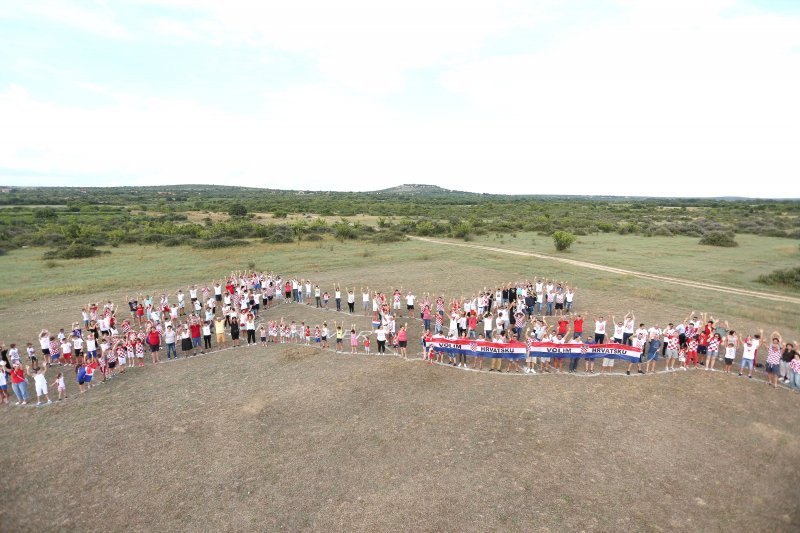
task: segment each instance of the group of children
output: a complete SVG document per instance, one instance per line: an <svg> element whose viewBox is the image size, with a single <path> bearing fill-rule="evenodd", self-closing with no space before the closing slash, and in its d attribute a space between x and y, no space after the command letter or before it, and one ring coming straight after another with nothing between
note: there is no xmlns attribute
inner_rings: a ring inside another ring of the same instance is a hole
<svg viewBox="0 0 800 533"><path fill-rule="evenodd" d="M594 320L594 332L584 331L584 316L574 313L575 287L554 280L537 279L479 291L470 297L446 299L444 295L416 294L399 288L386 293L360 288L364 314L372 317L371 329L359 332L354 322L349 329L341 322L316 324L283 320L258 323L259 311L282 301L328 309L329 293L307 279L285 279L273 273L234 272L228 278L203 286L192 285L171 294L127 296L130 317L119 317L114 302L86 304L81 311L83 320L53 334L43 329L39 336L42 365L32 343L25 344L28 365L23 365L18 345L2 346L0 366L0 403L9 403L8 381L20 405L27 404L27 377L33 377L38 404L51 402L45 371L52 366L73 368L80 393L92 387L97 373L102 382L133 367L143 367L147 350L153 364L161 362L160 350L165 347L168 358L188 357L210 350L214 334L217 349L226 347L229 336L233 347L240 346L240 337L246 335L247 344L293 343L329 349L333 340L336 352L346 352L345 343L349 341L349 353L371 353L371 337L375 337L378 354L386 353L387 346L398 356L407 357L408 325L396 326L405 305L406 319L421 320L421 346L428 360L444 363L444 355L424 350L434 336L494 341L498 343L525 342L527 352L523 366L517 358L506 359L506 372L562 372L565 359L530 356L532 342L570 343L575 342L599 343L610 342L633 346L642 354L639 363L628 363L626 374L630 374L635 364L639 373L653 372L658 358L664 358L666 371L700 366L713 372L717 359L724 359L724 372L730 373L739 347L743 352L738 375L746 371L751 378L763 332L743 337L711 317L691 315L681 322L664 327L637 325L632 311L619 320L612 315L610 325L603 315ZM800 390L800 359L793 343L785 343L775 331L767 350L766 368L770 384L776 387L779 379ZM355 314L356 290L334 284L332 291L336 312ZM62 370L48 386L57 388L59 401L66 398L65 374ZM466 356L448 356L448 364L467 368ZM600 373L613 371L614 359L603 357ZM489 371L503 371L503 358L492 358ZM577 372L579 358L570 358L567 372ZM483 358L473 356L472 369L483 370ZM585 372L594 373L595 359L585 359ZM342 306L343 299L348 305L346 312Z"/></svg>

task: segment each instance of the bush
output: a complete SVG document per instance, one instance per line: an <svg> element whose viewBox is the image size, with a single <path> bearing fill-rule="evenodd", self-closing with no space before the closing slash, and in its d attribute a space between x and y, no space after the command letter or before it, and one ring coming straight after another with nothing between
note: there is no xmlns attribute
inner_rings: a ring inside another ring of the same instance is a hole
<svg viewBox="0 0 800 533"><path fill-rule="evenodd" d="M195 241L192 246L199 249L213 249L242 246L247 246L250 244L248 241L239 239L215 238L214 239Z"/></svg>
<svg viewBox="0 0 800 533"><path fill-rule="evenodd" d="M305 236L305 240L308 241L321 241L324 239L321 235L314 233Z"/></svg>
<svg viewBox="0 0 800 533"><path fill-rule="evenodd" d="M35 209L33 212L35 218L39 220L50 220L58 218L58 214L56 210L52 208L43 208L39 209Z"/></svg>
<svg viewBox="0 0 800 533"><path fill-rule="evenodd" d="M174 237L168 238L162 241L162 245L166 247L172 247L191 244L193 241L192 239L185 236L178 236Z"/></svg>
<svg viewBox="0 0 800 533"><path fill-rule="evenodd" d="M796 289L800 288L800 267L786 269L773 271L773 272L767 275L762 275L757 278L758 282L770 285L776 285L794 288Z"/></svg>
<svg viewBox="0 0 800 533"><path fill-rule="evenodd" d="M232 217L243 217L247 215L247 208L240 203L236 203L231 205L227 213Z"/></svg>
<svg viewBox="0 0 800 533"><path fill-rule="evenodd" d="M107 253L87 245L74 243L70 245L46 252L43 257L45 259L79 259L93 257Z"/></svg>
<svg viewBox="0 0 800 533"><path fill-rule="evenodd" d="M279 225L275 226L266 226L270 230L263 240L266 243L289 243L294 242L294 232L292 228L286 225Z"/></svg>
<svg viewBox="0 0 800 533"><path fill-rule="evenodd" d="M739 245L734 239L733 234L722 232L712 232L705 235L700 239L699 244L704 245L727 247L734 247Z"/></svg>
<svg viewBox="0 0 800 533"><path fill-rule="evenodd" d="M552 235L555 247L559 251L564 251L568 249L577 239L575 235L569 232L563 231L557 231Z"/></svg>
<svg viewBox="0 0 800 533"><path fill-rule="evenodd" d="M406 236L398 232L389 230L378 232L372 235L369 240L374 243L390 243L403 241L408 240Z"/></svg>

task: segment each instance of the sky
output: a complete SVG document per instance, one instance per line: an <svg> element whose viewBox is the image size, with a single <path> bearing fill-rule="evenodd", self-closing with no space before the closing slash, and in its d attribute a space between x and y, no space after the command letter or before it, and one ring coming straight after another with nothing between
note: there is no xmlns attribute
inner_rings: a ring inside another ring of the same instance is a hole
<svg viewBox="0 0 800 533"><path fill-rule="evenodd" d="M800 0L405 0L396 3L371 0L220 1L216 0L0 0L0 185L101 186L197 183L311 190L375 190L405 183L425 183L458 190L493 193L800 198Z"/></svg>

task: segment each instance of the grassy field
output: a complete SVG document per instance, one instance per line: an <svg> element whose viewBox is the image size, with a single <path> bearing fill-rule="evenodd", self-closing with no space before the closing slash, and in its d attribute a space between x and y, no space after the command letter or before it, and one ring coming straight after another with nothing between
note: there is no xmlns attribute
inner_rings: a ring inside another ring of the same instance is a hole
<svg viewBox="0 0 800 533"><path fill-rule="evenodd" d="M67 379L68 402L43 408L4 408L6 425L0 443L7 452L0 460L7 482L0 520L4 527L25 530L238 530L267 529L446 530L714 530L795 531L800 523L800 494L793 469L800 457L800 394L770 389L758 381L701 371L633 377L544 375L520 376L466 372L388 357L345 356L294 345L231 349L201 357L137 369L79 396L74 378ZM787 338L800 337L797 312L790 305L688 289L536 259L470 251L415 241L376 246L326 241L215 250L122 246L100 257L48 266L37 249L16 250L0 258L6 281L0 295L4 342L33 341L40 328L58 329L78 318L81 304L110 298L121 304L126 292L172 290L249 267L308 277L319 283L387 289L397 286L452 295L471 294L475 289L539 275L567 280L578 286L577 307L584 313L622 314L632 308L644 322L683 319L693 308L727 319L739 330L780 328ZM368 319L286 304L266 312L267 317L316 323L342 321L367 330ZM647 271L648 262L636 263L658 248L638 249L634 237L592 244L618 265ZM686 273L725 263L725 256L696 255L690 258L666 255L656 264ZM739 269L765 252L749 252L740 236ZM419 320L410 320L411 340L419 336ZM544 237L527 236L547 251ZM579 256L583 242L568 255Z"/></svg>
<svg viewBox="0 0 800 533"><path fill-rule="evenodd" d="M333 240L276 245L254 243L248 247L201 251L185 247L125 246L109 249L112 253L91 259L50 263L41 260L41 249L16 250L0 258L0 268L9 280L0 291L0 311L4 314L20 305L42 316L48 325L63 319L65 310L78 310L85 302L111 298L121 302L128 292L177 290L195 281L210 281L234 270L254 268L310 277L317 282L359 287L379 284L384 290L397 286L457 296L468 295L486 286L540 276L564 280L578 287L578 304L583 312L623 315L632 309L648 323L685 318L692 310L709 312L716 317L728 320L739 329L779 329L789 338L800 337L800 317L793 305L674 286L630 276L599 272L545 260L466 250L413 241L376 245L352 241L342 243ZM764 257L781 257L764 270L796 264L800 252L789 250L793 240L754 238L752 242L740 235L741 246L733 250L699 246L690 239L679 237L667 238L677 253L662 253L665 247L659 238L595 236L582 238L566 256L642 271L723 283L736 287L762 288L752 282ZM495 246L553 253L549 238L518 235L515 242L487 240ZM25 333L40 326L23 321Z"/></svg>
<svg viewBox="0 0 800 533"><path fill-rule="evenodd" d="M579 237L567 252L557 253L554 248L552 238L528 233L475 236L474 242L509 248L563 256L604 265L694 280L699 280L742 288L771 291L775 289L756 282L757 277L775 270L796 267L800 261L800 248L798 241L791 239L740 234L735 237L739 247L727 248L700 245L697 238L680 236L668 237L646 237L634 235L600 234ZM799 294L797 290L785 289L789 293Z"/></svg>

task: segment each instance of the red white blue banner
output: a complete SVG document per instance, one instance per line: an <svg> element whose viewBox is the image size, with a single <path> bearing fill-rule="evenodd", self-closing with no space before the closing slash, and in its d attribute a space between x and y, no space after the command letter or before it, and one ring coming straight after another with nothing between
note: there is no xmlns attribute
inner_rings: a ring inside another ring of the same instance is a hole
<svg viewBox="0 0 800 533"><path fill-rule="evenodd" d="M434 336L425 345L426 351L431 350L452 355L464 355L474 357L522 359L527 356L536 357L565 358L584 358L589 359L604 358L624 360L630 362L640 362L641 350L627 345L613 343L605 344L589 344L573 343L563 344L547 342L532 342L529 346L525 343L514 341L503 343L471 339L449 339L439 336Z"/></svg>

